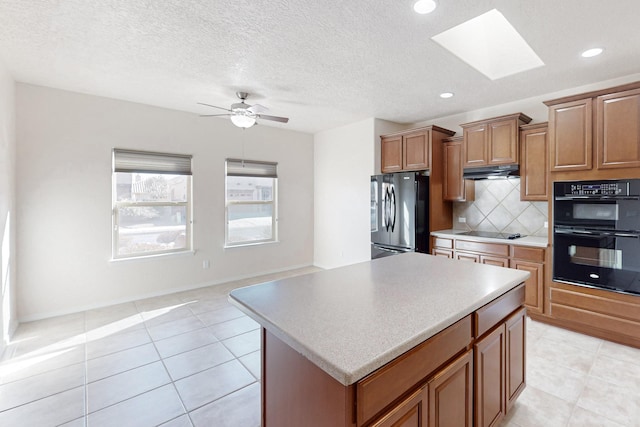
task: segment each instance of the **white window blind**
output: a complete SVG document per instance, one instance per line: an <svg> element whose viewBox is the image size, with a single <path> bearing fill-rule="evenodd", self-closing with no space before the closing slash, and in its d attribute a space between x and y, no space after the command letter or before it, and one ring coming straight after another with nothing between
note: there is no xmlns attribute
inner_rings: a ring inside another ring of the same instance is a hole
<svg viewBox="0 0 640 427"><path fill-rule="evenodd" d="M277 163L269 162L254 161L234 159L227 159L226 162L227 171L226 176L233 176L258 177L277 178Z"/></svg>
<svg viewBox="0 0 640 427"><path fill-rule="evenodd" d="M130 150L114 149L113 154L113 164L114 172L141 173L152 173L182 175L192 175L191 164L192 156L188 155L158 153L152 152L143 152Z"/></svg>

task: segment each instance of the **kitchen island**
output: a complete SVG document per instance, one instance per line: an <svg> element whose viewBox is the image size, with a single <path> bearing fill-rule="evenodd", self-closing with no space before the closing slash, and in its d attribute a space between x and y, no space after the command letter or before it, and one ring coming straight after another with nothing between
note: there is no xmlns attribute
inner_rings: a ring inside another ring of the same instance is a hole
<svg viewBox="0 0 640 427"><path fill-rule="evenodd" d="M524 282L530 274L522 271L462 262L416 253L400 255L243 288L232 291L229 298L232 303L262 325L262 427L310 426L463 425L492 425L501 419L524 386Z"/></svg>

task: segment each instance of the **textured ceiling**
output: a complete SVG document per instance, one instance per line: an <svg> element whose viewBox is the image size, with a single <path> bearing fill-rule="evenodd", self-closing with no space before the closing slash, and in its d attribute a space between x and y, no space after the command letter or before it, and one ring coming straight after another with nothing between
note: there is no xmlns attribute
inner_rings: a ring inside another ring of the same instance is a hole
<svg viewBox="0 0 640 427"><path fill-rule="evenodd" d="M195 104L201 102L227 107L236 100L234 93L239 89L251 93L248 103L260 103L270 108L267 114L291 117L288 125L262 123L307 132L324 130L372 117L406 123L427 120L640 72L640 38L637 31L640 4L638 0L597 1L593 0L439 0L439 7L431 15L418 15L412 11L413 0L317 0L313 1L263 0L0 0L0 58L16 81L121 99L201 114L212 114L215 110ZM430 37L494 8L500 10L547 65L492 82L432 41ZM594 45L606 48L602 56L584 60L578 53ZM457 94L453 99L442 100L437 95L447 90Z"/></svg>

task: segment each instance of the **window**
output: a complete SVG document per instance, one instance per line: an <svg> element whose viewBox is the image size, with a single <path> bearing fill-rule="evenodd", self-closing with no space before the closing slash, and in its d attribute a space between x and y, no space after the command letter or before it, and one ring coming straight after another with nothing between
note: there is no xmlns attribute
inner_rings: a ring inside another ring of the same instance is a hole
<svg viewBox="0 0 640 427"><path fill-rule="evenodd" d="M113 153L113 258L128 258L186 251L191 251L191 156L134 151L115 149Z"/></svg>
<svg viewBox="0 0 640 427"><path fill-rule="evenodd" d="M277 240L277 210L276 206L277 180L277 164L273 163L232 159L226 160L226 246L235 246L259 243L272 242Z"/></svg>

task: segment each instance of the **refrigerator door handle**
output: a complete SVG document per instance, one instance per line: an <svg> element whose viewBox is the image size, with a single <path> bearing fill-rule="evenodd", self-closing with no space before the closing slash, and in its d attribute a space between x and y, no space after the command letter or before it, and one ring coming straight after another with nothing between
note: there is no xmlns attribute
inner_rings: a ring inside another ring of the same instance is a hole
<svg viewBox="0 0 640 427"><path fill-rule="evenodd" d="M395 189L393 185L391 188L390 200L391 198L390 207L390 212L391 210L390 217L391 231L394 232L396 220L396 204Z"/></svg>
<svg viewBox="0 0 640 427"><path fill-rule="evenodd" d="M387 232L389 231L390 223L390 197L389 188L387 187L385 188L384 203L384 220L385 228Z"/></svg>

